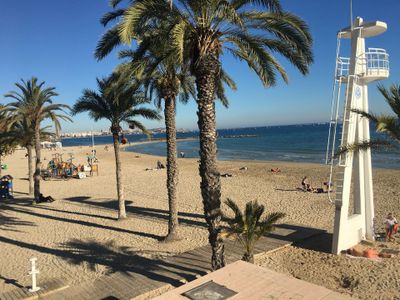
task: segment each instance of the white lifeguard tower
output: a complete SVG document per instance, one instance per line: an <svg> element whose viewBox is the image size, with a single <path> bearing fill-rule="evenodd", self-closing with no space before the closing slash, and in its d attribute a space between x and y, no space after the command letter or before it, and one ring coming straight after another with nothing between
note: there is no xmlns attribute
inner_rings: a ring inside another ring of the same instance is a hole
<svg viewBox="0 0 400 300"><path fill-rule="evenodd" d="M335 196L329 191L329 200L335 204L335 218L332 249L332 253L336 254L357 244L363 239L374 240L374 211L371 154L370 150L358 151L350 151L341 155L336 159L335 154L338 150L336 145L338 125L342 124L342 130L340 143L341 147L370 140L369 120L352 111L354 109L368 112L368 83L388 78L389 74L389 57L385 50L380 48L365 48L365 38L380 35L388 29L386 23L378 21L366 23L358 16L351 27L343 29L338 33L338 40L335 75L331 111L331 118L327 148L326 161L331 165L331 169L329 182L334 182ZM351 39L351 57L340 57L340 43L341 39ZM343 96L345 100L344 105L340 103ZM339 111L343 111L343 116L339 115ZM332 180L334 172L336 180Z"/></svg>

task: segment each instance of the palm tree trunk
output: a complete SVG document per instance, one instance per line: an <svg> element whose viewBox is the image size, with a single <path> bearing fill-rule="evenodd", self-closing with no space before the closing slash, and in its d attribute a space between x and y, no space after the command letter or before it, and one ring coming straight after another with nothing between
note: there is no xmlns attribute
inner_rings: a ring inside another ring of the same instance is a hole
<svg viewBox="0 0 400 300"><path fill-rule="evenodd" d="M247 262L255 264L254 263L254 254L253 250L249 250L251 251L246 251L242 258L242 260Z"/></svg>
<svg viewBox="0 0 400 300"><path fill-rule="evenodd" d="M199 171L201 178L201 190L205 215L205 219L208 225L209 235L209 239L212 249L212 257L211 261L212 269L215 270L225 266L223 241L219 234L221 230L220 222L221 220L221 193L220 174L217 168L216 125L215 104L215 83L219 70L219 66L218 55L211 53L199 63L194 71L196 79L196 83L198 94L197 100L198 108L198 125L200 133L200 162Z"/></svg>
<svg viewBox="0 0 400 300"><path fill-rule="evenodd" d="M35 147L36 161L35 165L34 182L34 204L39 202L40 194L40 177L41 161L41 157L40 136L40 130L38 126L35 129Z"/></svg>
<svg viewBox="0 0 400 300"><path fill-rule="evenodd" d="M29 190L29 195L32 195L33 193L33 176L32 159L32 146L30 145L25 148L27 148L28 162L28 172Z"/></svg>
<svg viewBox="0 0 400 300"><path fill-rule="evenodd" d="M115 156L116 168L116 177L117 187L118 203L119 207L118 214L118 218L119 220L127 218L126 213L124 195L123 190L122 177L121 162L120 157L119 132L117 131L113 131L113 140Z"/></svg>
<svg viewBox="0 0 400 300"><path fill-rule="evenodd" d="M165 110L164 110L166 130L167 142L167 186L168 194L169 212L168 233L165 240L170 241L178 239L177 233L178 224L178 213L176 199L176 188L178 181L177 157L176 142L176 133L175 110L175 97L166 98L165 99Z"/></svg>
<svg viewBox="0 0 400 300"><path fill-rule="evenodd" d="M2 156L0 153L0 178L2 175Z"/></svg>

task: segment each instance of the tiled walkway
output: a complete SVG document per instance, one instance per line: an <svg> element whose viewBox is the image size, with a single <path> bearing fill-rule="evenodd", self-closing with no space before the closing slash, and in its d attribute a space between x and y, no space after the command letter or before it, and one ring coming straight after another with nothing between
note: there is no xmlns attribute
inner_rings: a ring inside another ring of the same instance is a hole
<svg viewBox="0 0 400 300"><path fill-rule="evenodd" d="M66 299L93 300L130 299L160 290L165 291L173 287L179 286L186 282L191 281L210 272L210 267L211 247L207 245L181 254L156 261L150 266L138 266L134 271L130 270L123 270L115 272L109 275L105 275L91 282L85 282L76 286L63 286L61 282L56 281L49 283L47 289L44 283L43 285L44 289L38 293L28 293L25 288L17 289L4 294L0 294L0 300L31 299L59 300ZM257 243L255 255L276 250L296 242L324 233L323 230L315 229L292 225L284 224L278 227L269 237L264 237ZM228 264L241 259L243 252L242 246L238 243L231 241L225 241L225 257Z"/></svg>
<svg viewBox="0 0 400 300"><path fill-rule="evenodd" d="M240 300L260 299L279 300L289 299L306 300L339 300L354 299L342 294L335 292L323 287L300 280L287 275L275 272L271 270L241 261L237 261L219 270L218 270L175 289L167 292L153 300L188 300L182 294L192 290L195 288L197 296L203 295L210 292L201 292L199 286L207 286L212 280L212 284L216 284L228 289L234 293L238 293L231 299Z"/></svg>

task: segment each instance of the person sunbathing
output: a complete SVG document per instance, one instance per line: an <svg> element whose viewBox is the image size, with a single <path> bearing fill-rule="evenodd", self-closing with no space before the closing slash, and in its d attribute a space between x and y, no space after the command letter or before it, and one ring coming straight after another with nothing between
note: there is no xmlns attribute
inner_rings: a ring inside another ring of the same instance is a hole
<svg viewBox="0 0 400 300"><path fill-rule="evenodd" d="M326 193L323 188L311 188L311 192L314 193Z"/></svg>
<svg viewBox="0 0 400 300"><path fill-rule="evenodd" d="M233 175L229 173L225 173L220 175L222 177L233 177Z"/></svg>
<svg viewBox="0 0 400 300"><path fill-rule="evenodd" d="M271 171L273 173L277 173L281 172L280 168L276 167L278 168L272 168Z"/></svg>
<svg viewBox="0 0 400 300"><path fill-rule="evenodd" d="M347 250L346 249L345 253L355 257L362 257L371 259L375 259L379 257L382 258L390 258L393 256L389 253L382 252L378 253L375 249L367 249L363 251L360 251L354 248L351 248Z"/></svg>

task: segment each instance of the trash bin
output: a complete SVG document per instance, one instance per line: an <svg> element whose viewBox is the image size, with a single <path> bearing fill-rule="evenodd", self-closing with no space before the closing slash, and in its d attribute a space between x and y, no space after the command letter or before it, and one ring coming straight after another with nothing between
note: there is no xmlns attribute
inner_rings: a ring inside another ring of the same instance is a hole
<svg viewBox="0 0 400 300"><path fill-rule="evenodd" d="M0 198L10 198L12 195L13 197L13 177L10 175L6 175L0 178Z"/></svg>

